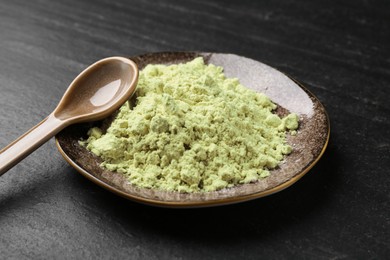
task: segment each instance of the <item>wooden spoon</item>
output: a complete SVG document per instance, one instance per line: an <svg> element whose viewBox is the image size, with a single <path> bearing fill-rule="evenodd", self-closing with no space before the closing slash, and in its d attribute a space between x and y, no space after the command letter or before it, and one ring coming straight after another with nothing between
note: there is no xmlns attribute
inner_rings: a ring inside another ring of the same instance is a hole
<svg viewBox="0 0 390 260"><path fill-rule="evenodd" d="M134 93L138 77L138 68L136 64L129 59L120 57L110 57L99 61L91 65L76 77L67 90L56 108L51 114L37 125L13 142L0 151L0 176L63 129L71 124L99 120L108 116L121 106Z"/></svg>

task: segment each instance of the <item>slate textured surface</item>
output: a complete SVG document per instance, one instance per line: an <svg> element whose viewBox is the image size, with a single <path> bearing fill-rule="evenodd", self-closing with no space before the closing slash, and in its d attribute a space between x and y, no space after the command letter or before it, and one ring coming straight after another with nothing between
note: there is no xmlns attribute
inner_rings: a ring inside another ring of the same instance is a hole
<svg viewBox="0 0 390 260"><path fill-rule="evenodd" d="M116 1L100 0L94 1L0 0L0 148L4 146L37 123L53 110L71 80L85 67L101 58L116 55L129 56L156 51L193 50L235 53L259 60L281 70L302 81L324 104L330 116L332 132L329 146L323 158L303 179L283 192L250 202L217 208L178 210L154 208L121 199L96 186L75 172L59 155L52 140L0 178L0 259L118 259L122 258L147 259L384 259L390 255L390 101L390 3L386 1L205 1Z"/></svg>

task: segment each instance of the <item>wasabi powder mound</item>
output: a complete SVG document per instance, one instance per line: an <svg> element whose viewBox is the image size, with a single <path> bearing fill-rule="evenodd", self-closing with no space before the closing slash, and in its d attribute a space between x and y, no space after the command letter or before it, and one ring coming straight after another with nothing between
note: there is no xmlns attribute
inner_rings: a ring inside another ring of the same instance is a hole
<svg viewBox="0 0 390 260"><path fill-rule="evenodd" d="M240 184L254 182L270 175L270 170L276 167L292 149L286 142L286 134L290 129L293 134L298 127L298 116L294 113L282 118L271 112L278 107L265 95L248 89L239 83L238 78L225 78L222 67L205 64L201 57L187 63L167 66L163 65L149 65L140 73L135 103L127 102L120 109L118 114L105 133L99 128L91 128L88 133L89 139L79 142L103 160L101 167L124 174L129 182L140 187L183 192L205 192L218 190Z"/></svg>

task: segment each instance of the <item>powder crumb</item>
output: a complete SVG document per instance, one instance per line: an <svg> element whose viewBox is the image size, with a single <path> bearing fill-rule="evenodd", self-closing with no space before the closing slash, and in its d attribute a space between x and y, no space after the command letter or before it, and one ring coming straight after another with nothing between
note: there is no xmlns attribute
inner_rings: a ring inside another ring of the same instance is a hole
<svg viewBox="0 0 390 260"><path fill-rule="evenodd" d="M293 113L281 118L271 112L278 107L264 94L255 92L241 85L237 78L226 78L222 68L211 64L206 65L201 57L187 63L171 65L148 65L140 74L135 96L136 100L134 107L128 102L121 107L117 116L105 133L99 128L92 128L88 133L89 139L79 142L89 150L103 159L102 167L124 174L131 183L141 187L189 193L194 192L208 192L231 187L241 184L255 182L270 175L270 170L275 168L293 149L286 143L286 133L296 134L299 118Z"/></svg>

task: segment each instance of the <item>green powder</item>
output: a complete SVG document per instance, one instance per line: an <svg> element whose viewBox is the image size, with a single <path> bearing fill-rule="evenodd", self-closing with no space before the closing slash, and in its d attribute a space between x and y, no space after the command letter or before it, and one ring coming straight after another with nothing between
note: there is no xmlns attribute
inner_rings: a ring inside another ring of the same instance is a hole
<svg viewBox="0 0 390 260"><path fill-rule="evenodd" d="M163 65L149 65L140 73L136 96L135 106L128 102L121 107L117 116L104 134L100 128L92 128L88 133L89 139L81 142L90 151L103 159L102 167L124 174L132 184L143 187L170 191L189 192L213 191L231 187L235 185L253 182L270 175L269 170L276 167L292 149L286 142L286 131L298 129L298 116L294 113L281 118L271 112L277 107L266 95L248 89L240 84L238 79L225 77L222 66L206 65L201 57L187 63L167 66Z"/></svg>

